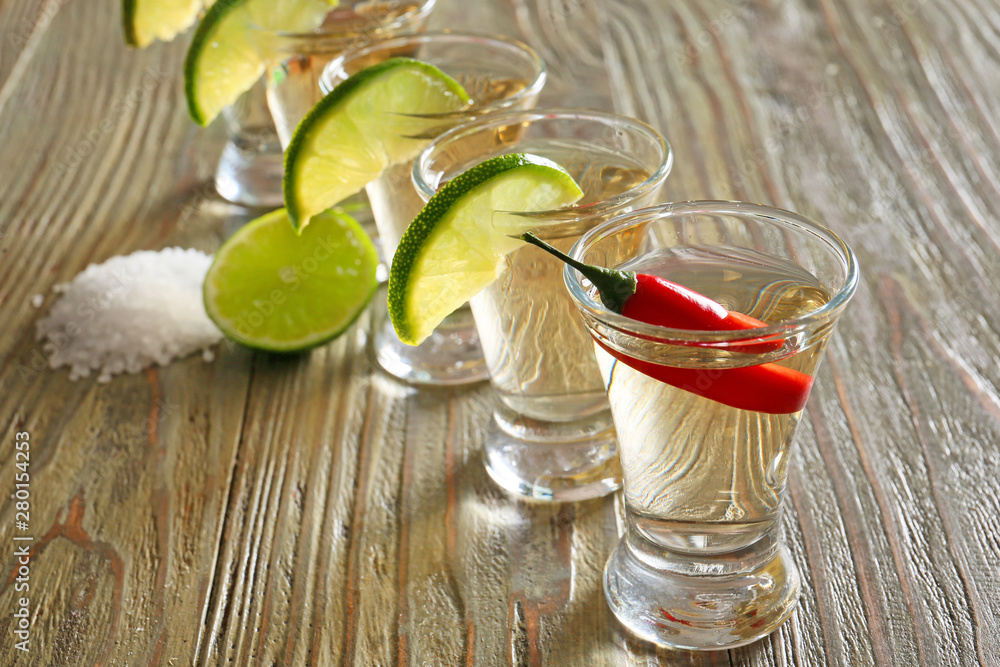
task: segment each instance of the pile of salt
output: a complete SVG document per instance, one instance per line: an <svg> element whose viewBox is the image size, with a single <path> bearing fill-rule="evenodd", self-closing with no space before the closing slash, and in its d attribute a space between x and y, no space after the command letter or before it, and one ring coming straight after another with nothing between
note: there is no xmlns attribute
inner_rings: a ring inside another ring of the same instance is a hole
<svg viewBox="0 0 1000 667"><path fill-rule="evenodd" d="M37 324L37 339L46 339L44 348L52 368L71 366L70 380L75 380L88 375L92 369L100 369L98 382L108 382L113 375L124 372L135 373L152 364L166 365L173 359L201 350L206 362L212 359L211 347L223 337L206 314L202 300L202 285L212 257L196 250L168 248L161 251L141 251L112 258L101 264L91 265L69 283L56 286L55 291L61 294L50 313Z"/></svg>

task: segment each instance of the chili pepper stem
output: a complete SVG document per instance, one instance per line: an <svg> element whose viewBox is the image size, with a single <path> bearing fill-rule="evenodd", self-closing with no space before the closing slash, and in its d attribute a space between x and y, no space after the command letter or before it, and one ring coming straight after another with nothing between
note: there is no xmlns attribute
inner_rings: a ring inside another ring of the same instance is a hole
<svg viewBox="0 0 1000 667"><path fill-rule="evenodd" d="M570 265L588 279L598 290L602 303L608 308L618 314L622 314L625 304L631 296L635 294L637 286L637 280L635 272L622 271L586 264L578 261L549 244L530 232L525 232L519 238L546 251Z"/></svg>

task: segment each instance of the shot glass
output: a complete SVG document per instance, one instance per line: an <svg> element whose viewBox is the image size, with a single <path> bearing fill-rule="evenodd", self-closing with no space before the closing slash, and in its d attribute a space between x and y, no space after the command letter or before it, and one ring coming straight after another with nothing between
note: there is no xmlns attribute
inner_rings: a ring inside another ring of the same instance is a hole
<svg viewBox="0 0 1000 667"><path fill-rule="evenodd" d="M470 301L497 401L485 447L485 466L495 482L515 495L541 500L572 501L604 496L620 487L620 467L608 401L590 340L563 285L561 262L534 246L525 245L507 256L505 269L495 282ZM507 113L476 120L442 135L422 152L413 166L413 179L423 199L429 199L440 185L487 158L506 153L529 153L548 158L565 167L585 192L577 204L562 209L523 214L524 226L565 252L586 231L611 217L652 203L672 166L672 151L660 133L642 122L616 114L582 110L550 109ZM515 236L524 230L500 230Z"/></svg>
<svg viewBox="0 0 1000 667"><path fill-rule="evenodd" d="M299 121L322 96L319 79L325 65L351 47L387 36L420 32L425 28L436 0L348 0L333 8L316 31L302 33L286 32L249 24L254 43L266 61L265 76L234 104L222 111L229 135L216 171L215 180L217 192L227 201L250 207L278 207L282 205L283 151ZM362 199L354 202L357 208L368 208Z"/></svg>
<svg viewBox="0 0 1000 667"><path fill-rule="evenodd" d="M283 205L283 197L281 185L283 174L283 152L274 124L267 107L264 83L260 79L252 88L238 98L235 103L224 108L221 114L229 134L214 175L215 188L219 195L228 202L250 208L276 208Z"/></svg>
<svg viewBox="0 0 1000 667"><path fill-rule="evenodd" d="M423 32L437 0L356 0L341 3L331 11L320 28L309 33L291 33L252 27L257 33L257 41L269 60L265 75L267 102L282 146L286 148L297 125L306 114L322 97L321 79L328 64L352 48L389 37Z"/></svg>
<svg viewBox="0 0 1000 667"><path fill-rule="evenodd" d="M510 109L525 109L533 106L546 78L544 65L535 51L521 42L497 36L445 31L380 40L353 50L329 64L321 83L324 90L330 91L341 81L358 71L392 57L407 56L432 64L458 81L470 96L472 103L467 109L435 116L434 131L427 133L427 142L455 126ZM411 383L434 385L457 385L483 381L488 377L478 334L467 306L447 318L425 342L415 348L399 341L390 321L386 320L374 338L375 359L382 368L395 377ZM389 166L380 177L365 187L385 259L389 262L405 229L423 207L424 201L415 189L411 179L412 163L412 158Z"/></svg>
<svg viewBox="0 0 1000 667"><path fill-rule="evenodd" d="M617 618L635 634L661 645L687 649L723 649L747 644L773 631L792 613L799 596L800 576L780 538L780 522L793 436L824 349L838 319L856 289L859 273L852 249L827 228L791 212L739 202L687 202L662 205L619 216L585 234L572 249L571 256L583 262L661 276L767 324L761 328L720 333L667 328L638 322L606 309L587 280L572 268L564 271L565 284L592 336L618 435L623 474L626 525L624 535L606 563L604 584L607 601Z"/></svg>

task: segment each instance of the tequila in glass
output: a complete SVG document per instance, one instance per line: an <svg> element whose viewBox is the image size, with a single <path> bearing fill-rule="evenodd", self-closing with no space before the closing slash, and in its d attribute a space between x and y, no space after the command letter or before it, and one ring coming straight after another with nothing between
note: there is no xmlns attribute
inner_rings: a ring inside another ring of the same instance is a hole
<svg viewBox="0 0 1000 667"><path fill-rule="evenodd" d="M358 0L351 2L342 2L330 11L323 23L316 31L308 33L293 33L254 28L258 32L256 41L271 61L266 73L267 104L273 118L282 146L287 146L297 125L305 115L322 97L321 80L324 69L333 60L352 48L388 37L418 33L423 31L436 0Z"/></svg>
<svg viewBox="0 0 1000 667"><path fill-rule="evenodd" d="M829 231L794 214L758 206L728 202L693 202L655 207L617 218L587 234L573 249L574 257L584 262L659 276L699 292L733 311L749 315L768 325L762 329L722 332L689 331L642 324L606 310L588 281L572 270L565 273L566 283L591 332L617 429L623 469L627 525L625 536L609 559L605 574L605 593L616 616L633 631L660 644L693 649L723 649L748 643L774 630L792 612L799 594L799 576L779 538L779 523L795 426L834 323L856 288L857 271L851 250ZM793 405L758 397L760 373L780 367L793 369L788 387L802 399ZM736 396L713 391L735 373L743 374Z"/></svg>
<svg viewBox="0 0 1000 667"><path fill-rule="evenodd" d="M327 14L322 24L315 31L304 33L287 32L251 25L247 27L259 52L263 54L267 63L264 77L235 103L222 111L230 134L215 175L216 190L227 201L250 207L277 207L282 205L283 150L298 123L322 95L318 81L325 65L349 48L381 37L422 31L437 0L345 0Z"/></svg>
<svg viewBox="0 0 1000 667"><path fill-rule="evenodd" d="M504 38L452 32L440 32L381 40L353 50L330 64L322 81L324 90L331 90L341 81L364 68L397 56L411 57L436 66L461 84L470 97L470 105L461 111L424 118L426 130L418 138L427 142L455 126L508 109L524 109L532 107L545 81L544 66L536 53L524 44ZM453 385L486 380L487 372L478 335L468 308L464 307L447 318L425 342L415 348L399 342L390 321L386 320L374 340L375 357L380 366L395 377L414 383L442 385ZM391 258L405 229L421 210L424 202L414 188L411 178L413 157L386 167L378 178L365 187L385 258ZM390 128L395 120L387 115L385 124Z"/></svg>
<svg viewBox="0 0 1000 667"><path fill-rule="evenodd" d="M602 496L619 487L620 470L608 401L590 340L562 283L562 263L535 246L525 245L506 256L506 267L497 280L470 301L498 403L493 415L495 425L486 442L485 462L492 479L509 491L527 497L549 500L577 500ZM587 230L614 215L648 204L655 196L670 170L671 152L661 136L643 123L614 114L571 110L542 110L535 112L513 112L479 120L441 136L424 151L414 166L414 179L423 197L429 198L439 185L487 158L504 153L531 153L548 158L564 166L582 188L585 196L570 208L521 215L519 229L500 230L515 237L527 229L565 251Z"/></svg>

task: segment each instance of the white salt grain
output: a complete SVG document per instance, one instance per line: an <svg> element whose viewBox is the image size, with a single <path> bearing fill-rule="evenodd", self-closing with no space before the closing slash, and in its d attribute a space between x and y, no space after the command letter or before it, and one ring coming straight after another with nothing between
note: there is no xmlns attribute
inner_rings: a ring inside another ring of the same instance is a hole
<svg viewBox="0 0 1000 667"><path fill-rule="evenodd" d="M38 308L42 306L44 299L43 295L39 294L35 294L31 299L31 303L34 308Z"/></svg>
<svg viewBox="0 0 1000 667"><path fill-rule="evenodd" d="M204 359L209 360L214 356L208 348L221 340L222 335L205 313L202 298L202 285L212 257L196 250L168 248L161 251L141 251L89 266L69 283L55 286L54 291L61 294L48 316L37 323L37 339L45 340L44 349L52 369L69 365L71 381L89 375L91 370L100 370L97 382L108 382L113 375L125 372L136 373L154 363L164 366L172 360L200 350Z"/></svg>

